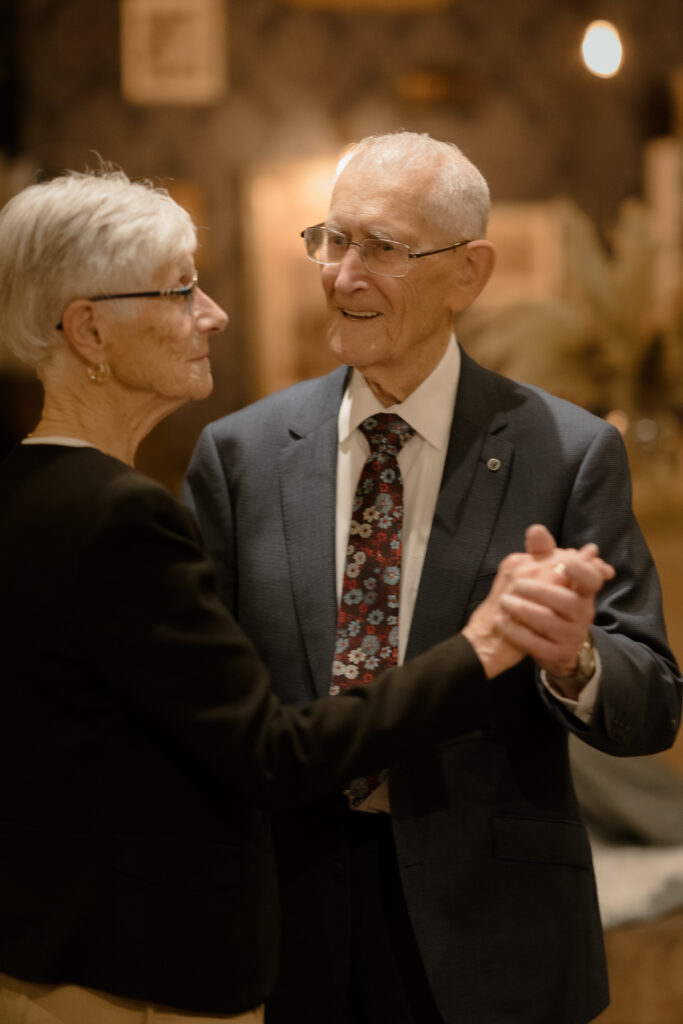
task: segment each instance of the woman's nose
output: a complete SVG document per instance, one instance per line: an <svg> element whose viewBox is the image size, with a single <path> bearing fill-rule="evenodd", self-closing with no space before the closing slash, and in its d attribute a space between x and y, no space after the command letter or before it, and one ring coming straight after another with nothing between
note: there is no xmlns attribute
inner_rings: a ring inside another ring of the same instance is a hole
<svg viewBox="0 0 683 1024"><path fill-rule="evenodd" d="M194 295L193 314L197 322L199 329L206 333L218 333L225 328L229 320L228 314L209 296L198 287Z"/></svg>

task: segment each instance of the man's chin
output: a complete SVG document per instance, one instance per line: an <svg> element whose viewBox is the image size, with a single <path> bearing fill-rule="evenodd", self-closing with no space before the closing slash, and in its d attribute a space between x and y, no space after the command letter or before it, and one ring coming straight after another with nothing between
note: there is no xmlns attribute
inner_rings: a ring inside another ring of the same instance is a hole
<svg viewBox="0 0 683 1024"><path fill-rule="evenodd" d="M374 347L371 343L369 337L364 337L358 332L354 332L350 338L348 332L337 329L327 337L330 351L341 363L361 369L372 364Z"/></svg>

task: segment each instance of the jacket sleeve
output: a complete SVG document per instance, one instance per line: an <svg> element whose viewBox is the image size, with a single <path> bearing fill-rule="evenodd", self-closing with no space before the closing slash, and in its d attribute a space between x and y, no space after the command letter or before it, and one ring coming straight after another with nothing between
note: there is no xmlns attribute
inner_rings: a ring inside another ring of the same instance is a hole
<svg viewBox="0 0 683 1024"><path fill-rule="evenodd" d="M579 467L568 500L558 545L579 547L590 540L598 543L601 555L616 568L616 577L604 586L598 597L592 637L600 656L602 668L598 699L588 728L560 709L560 705L552 701L555 713L567 718L573 731L591 745L614 755L652 754L673 744L680 721L681 701L681 676L666 637L662 608L661 589L654 563L632 510L630 474L623 442L615 429L606 424L596 434Z"/></svg>
<svg viewBox="0 0 683 1024"><path fill-rule="evenodd" d="M133 717L165 747L177 750L197 768L260 803L273 806L292 804L338 785L355 774L390 764L398 758L460 733L489 727L492 715L492 690L470 645L462 636L452 637L405 666L387 672L371 686L354 688L341 696L319 700L301 709L281 705L271 691L267 673L255 650L217 596L212 569L204 555L192 516L168 493L139 477L132 487L128 477L120 493L109 494L86 542L71 601L83 627L83 643L94 675L99 676L122 715Z"/></svg>

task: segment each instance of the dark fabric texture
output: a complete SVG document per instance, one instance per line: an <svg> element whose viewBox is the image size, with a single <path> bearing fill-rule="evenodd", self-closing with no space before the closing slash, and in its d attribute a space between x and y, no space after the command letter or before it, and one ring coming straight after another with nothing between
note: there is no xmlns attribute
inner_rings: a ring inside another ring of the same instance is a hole
<svg viewBox="0 0 683 1024"><path fill-rule="evenodd" d="M647 754L671 745L679 723L681 680L665 636L658 576L632 513L629 472L622 440L615 428L575 406L481 368L464 353L448 452L409 639L409 657L459 628L488 591L501 558L524 545L524 530L533 521L545 524L562 547L597 541L617 575L601 592L592 636L603 666L600 693L590 728L564 710L542 687L530 660L495 681L492 726L471 731L393 766L389 778L394 836L405 901L436 1005L446 1024L583 1024L597 1015L608 1001L603 943L588 842L572 784L567 751L568 730L592 746L617 756ZM221 596L262 654L280 699L296 704L327 693L336 622L334 523L338 410L349 372L345 367L326 377L298 384L205 428L190 465L185 496L199 516L202 533L216 564ZM331 1019L353 983L348 853L338 800L333 797L305 810L276 815L276 841L283 906L283 961L269 1024L314 1024Z"/></svg>
<svg viewBox="0 0 683 1024"><path fill-rule="evenodd" d="M278 908L269 809L319 797L356 772L366 772L463 730L491 727L491 691L471 646L460 636L366 686L301 710L279 704L259 656L219 599L192 515L161 487L97 450L46 446L19 446L0 467L0 632L2 651L0 738L0 972L40 983L74 983L195 1012L234 1014L262 1003L272 986L276 971Z"/></svg>

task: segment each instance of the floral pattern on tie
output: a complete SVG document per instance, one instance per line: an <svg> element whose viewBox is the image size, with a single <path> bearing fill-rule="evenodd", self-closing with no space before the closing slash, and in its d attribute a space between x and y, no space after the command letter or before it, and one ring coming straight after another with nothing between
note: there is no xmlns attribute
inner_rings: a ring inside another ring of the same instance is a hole
<svg viewBox="0 0 683 1024"><path fill-rule="evenodd" d="M400 416L383 413L366 419L360 426L368 442L370 449L357 486L352 511L341 600L338 615L335 652L332 669L331 695L350 686L369 683L387 668L397 663L399 598L401 567L403 509L403 483L398 463L398 453L415 432ZM357 804L375 787L386 772L377 777L353 780L349 788L351 802Z"/></svg>

